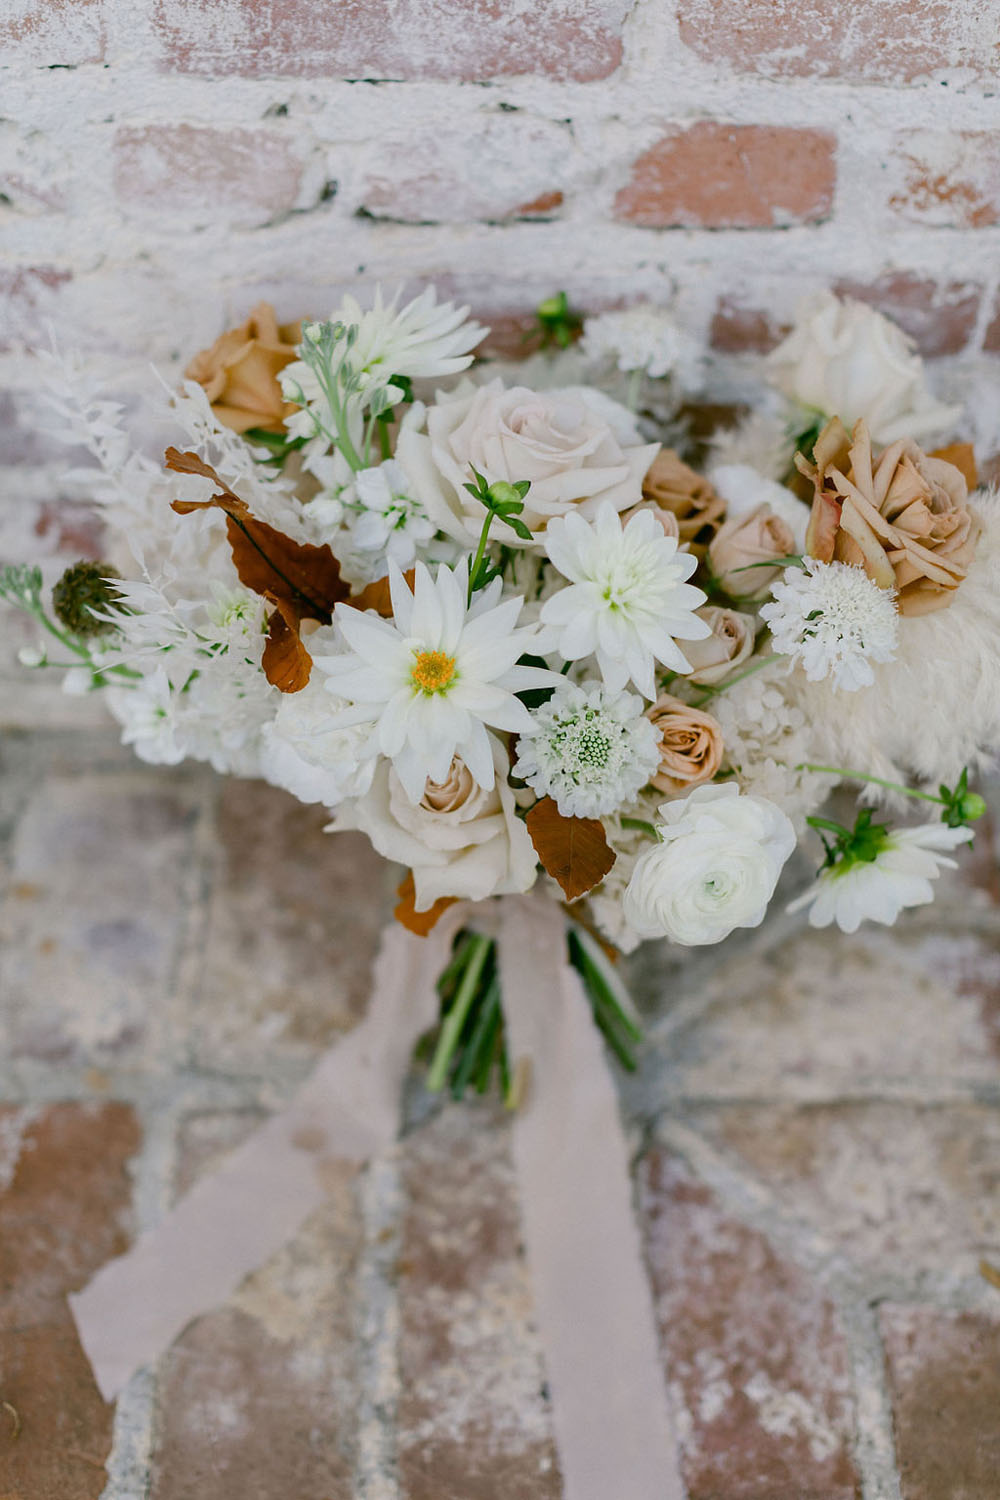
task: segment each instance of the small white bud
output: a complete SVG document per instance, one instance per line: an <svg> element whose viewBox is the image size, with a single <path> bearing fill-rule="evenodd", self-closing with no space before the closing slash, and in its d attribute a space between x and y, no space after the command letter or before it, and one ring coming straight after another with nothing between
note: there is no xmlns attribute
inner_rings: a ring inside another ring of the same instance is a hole
<svg viewBox="0 0 1000 1500"><path fill-rule="evenodd" d="M25 667L33 668L43 666L48 658L44 647L40 644L21 647L17 653L19 662Z"/></svg>

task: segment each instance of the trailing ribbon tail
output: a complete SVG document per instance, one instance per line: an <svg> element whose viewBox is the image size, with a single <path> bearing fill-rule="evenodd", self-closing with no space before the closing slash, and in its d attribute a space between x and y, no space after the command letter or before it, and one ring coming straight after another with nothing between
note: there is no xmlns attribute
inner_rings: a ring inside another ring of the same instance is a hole
<svg viewBox="0 0 1000 1500"><path fill-rule="evenodd" d="M529 1058L533 1083L515 1119L513 1148L536 1315L547 1366L565 1500L684 1500L677 1444L670 1420L666 1386L656 1338L653 1304L631 1202L628 1153L613 1082L581 983L566 959L565 919L553 902L536 897L506 897L500 906L499 956L509 1056L514 1064Z"/></svg>
<svg viewBox="0 0 1000 1500"><path fill-rule="evenodd" d="M363 1163L395 1141L399 1130L401 1086L419 1036L435 1024L439 1007L434 983L445 965L461 916L457 908L425 939L416 938L394 923L386 929L374 970L372 999L363 1021L326 1053L296 1098L184 1196L161 1223L141 1235L130 1251L101 1268L83 1291L69 1298L82 1344L105 1400L112 1400L136 1369L157 1359L192 1319L225 1301L243 1279L290 1240L303 1220L325 1197L322 1166L333 1157Z"/></svg>

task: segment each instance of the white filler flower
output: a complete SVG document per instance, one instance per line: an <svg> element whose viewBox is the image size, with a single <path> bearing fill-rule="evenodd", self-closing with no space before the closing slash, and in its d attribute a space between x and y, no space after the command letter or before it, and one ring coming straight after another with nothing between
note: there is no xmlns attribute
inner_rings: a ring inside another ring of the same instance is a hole
<svg viewBox="0 0 1000 1500"><path fill-rule="evenodd" d="M605 313L586 319L580 349L586 358L594 363L613 362L621 372L640 370L652 378L675 377L685 386L698 384L701 374L701 350L697 342L680 327L666 310L644 303L624 310Z"/></svg>
<svg viewBox="0 0 1000 1500"><path fill-rule="evenodd" d="M677 538L666 536L656 518L647 511L636 512L624 527L612 504L603 504L592 525L576 514L551 520L543 538L549 559L570 584L547 600L539 614L542 624L553 628L556 648L567 661L594 655L607 688L619 692L631 680L645 697L652 700L658 694L653 670L656 659L673 672L690 672L692 667L674 639L705 639L712 631L694 612L707 601L702 590L685 582L697 568L695 556L678 550Z"/></svg>
<svg viewBox="0 0 1000 1500"><path fill-rule="evenodd" d="M848 857L822 870L813 886L789 905L789 912L809 907L809 925L820 929L834 922L844 933L854 933L862 921L869 920L891 927L903 909L928 904L933 900L932 882L944 867L955 868L956 862L945 854L974 837L969 827L951 828L940 822L893 830L885 829L875 858L863 860Z"/></svg>
<svg viewBox="0 0 1000 1500"><path fill-rule="evenodd" d="M759 613L770 629L775 651L801 661L809 681L818 681L832 675L834 687L853 692L874 682L872 662L883 663L893 660L898 642L898 616L892 591L879 588L861 567L840 562L825 563L806 557L804 571L791 567L772 587L773 601L763 606Z"/></svg>
<svg viewBox="0 0 1000 1500"><path fill-rule="evenodd" d="M529 739L521 739L514 774L526 780L540 796L552 796L564 817L600 817L633 800L659 766L659 732L643 714L642 700L631 692L611 693L600 684L588 683L581 687L564 681L548 702L532 712L537 732Z"/></svg>
<svg viewBox="0 0 1000 1500"><path fill-rule="evenodd" d="M416 564L413 593L394 562L389 567L393 622L338 603L335 619L350 651L342 656L315 657L316 665L328 675L328 689L354 706L335 719L339 727L374 719L376 726L368 752L390 758L411 802L422 798L427 780L444 783L455 755L463 761L479 786L492 789L495 778L494 759L486 727L530 735L535 727L527 709L514 694L559 683L559 674L515 663L535 646L535 627L514 628L523 602L519 596L500 603L501 585L499 578L467 602L467 571L465 559L454 570L442 565L434 578L423 563Z"/></svg>
<svg viewBox="0 0 1000 1500"><path fill-rule="evenodd" d="M742 795L733 783L699 786L684 799L663 804L660 809L665 824L659 828L660 842L639 857L623 901L625 921L643 937L665 937L682 946L710 945L721 940L736 928L758 926L762 921L782 869L797 842L793 826L784 812L766 799Z"/></svg>

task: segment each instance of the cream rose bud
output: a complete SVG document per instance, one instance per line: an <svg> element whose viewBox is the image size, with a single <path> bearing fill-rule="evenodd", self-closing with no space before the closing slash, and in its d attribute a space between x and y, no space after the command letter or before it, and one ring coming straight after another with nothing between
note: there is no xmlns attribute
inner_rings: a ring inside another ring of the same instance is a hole
<svg viewBox="0 0 1000 1500"><path fill-rule="evenodd" d="M709 563L721 589L734 598L754 598L767 592L771 583L783 572L780 564L770 567L758 565L795 554L795 538L787 523L775 514L767 504L761 504L744 517L726 521L712 542L708 554Z"/></svg>
<svg viewBox="0 0 1000 1500"><path fill-rule="evenodd" d="M697 786L685 799L663 804L659 811L664 820L659 830L660 842L639 857L624 896L623 910L626 921L643 937L664 937L682 946L700 946L720 941L736 928L760 925L782 869L797 841L788 815L767 799L741 794L734 784Z"/></svg>
<svg viewBox="0 0 1000 1500"><path fill-rule="evenodd" d="M499 378L482 387L466 383L452 395L442 396L427 411L426 432L403 429L395 452L431 520L442 531L471 547L478 541L484 518L483 505L465 489L473 467L491 483L530 481L521 520L535 533L543 531L551 518L576 511L591 520L602 502L607 501L620 513L642 500L642 481L659 445L642 443L630 412L598 391L582 387L538 392L520 386L507 389ZM495 520L490 536L516 548L526 545L510 528Z"/></svg>
<svg viewBox="0 0 1000 1500"><path fill-rule="evenodd" d="M341 807L332 826L336 830L357 829L367 834L376 850L385 857L410 867L414 877L416 910L425 911L443 896L479 901L494 895L525 892L535 883L537 856L523 822L517 817L513 793L508 782L509 760L501 745L490 737L497 775L494 788L483 790L460 759L455 758L443 783L428 782L420 802L412 804L390 761L379 758L370 790L362 797Z"/></svg>
<svg viewBox="0 0 1000 1500"><path fill-rule="evenodd" d="M689 680L699 685L712 685L723 679L749 659L753 652L755 643L756 623L753 616L719 606L705 606L694 612L709 625L712 633L707 639L685 643L685 653L693 669L688 675Z"/></svg>

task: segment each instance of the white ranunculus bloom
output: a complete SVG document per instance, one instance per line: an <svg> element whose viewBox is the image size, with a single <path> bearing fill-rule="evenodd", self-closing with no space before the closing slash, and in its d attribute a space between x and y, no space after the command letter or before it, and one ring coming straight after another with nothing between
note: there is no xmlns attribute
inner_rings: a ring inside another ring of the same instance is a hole
<svg viewBox="0 0 1000 1500"><path fill-rule="evenodd" d="M848 430L863 417L875 442L887 444L904 437L920 438L948 430L960 416L962 409L937 402L926 385L923 363L907 336L892 321L865 304L824 292L804 303L793 331L767 358L772 381L791 399L828 417L839 416Z"/></svg>
<svg viewBox="0 0 1000 1500"><path fill-rule="evenodd" d="M453 395L442 396L428 409L425 434L406 428L400 433L396 457L410 475L417 497L439 529L472 547L477 543L484 521L484 507L464 489L475 467L490 482L531 482L521 518L533 533L541 532L552 518L576 512L591 519L602 502L620 512L642 501L642 481L660 445L642 443L630 412L598 391L582 387L538 392L520 386L507 389L499 378L483 386L462 385ZM526 545L509 527L494 521L490 536L515 547Z"/></svg>
<svg viewBox="0 0 1000 1500"><path fill-rule="evenodd" d="M707 945L720 941L736 928L757 926L762 921L782 869L796 843L794 828L784 812L768 800L741 794L734 784L697 786L686 798L661 805L660 842L639 857L624 897L624 918L642 937L665 937L683 946Z"/></svg>
<svg viewBox="0 0 1000 1500"><path fill-rule="evenodd" d="M456 758L442 783L427 782L422 799L413 804L389 761L379 760L370 789L363 797L341 806L333 826L337 830L358 829L364 832L381 855L410 867L414 877L416 910L428 910L441 896L478 901L496 895L528 891L536 880L537 855L522 820L517 817L513 792L509 783L507 754L493 736L489 738L496 774L494 787L486 789L477 784L466 766Z"/></svg>
<svg viewBox="0 0 1000 1500"><path fill-rule="evenodd" d="M823 869L812 887L789 905L789 912L809 907L809 925L820 929L835 923L844 933L853 933L867 919L888 926L894 924L903 909L930 903L933 899L932 883L942 868L954 868L957 863L946 854L974 837L969 827L951 828L939 822L884 832L883 846L872 861L843 861Z"/></svg>

